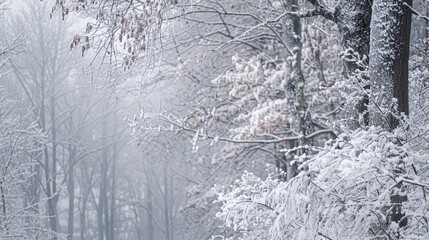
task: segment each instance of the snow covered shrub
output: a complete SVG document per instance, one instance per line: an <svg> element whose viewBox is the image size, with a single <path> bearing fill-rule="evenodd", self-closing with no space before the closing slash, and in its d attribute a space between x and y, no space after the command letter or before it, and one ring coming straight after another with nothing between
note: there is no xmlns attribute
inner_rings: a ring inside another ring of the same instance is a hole
<svg viewBox="0 0 429 240"><path fill-rule="evenodd" d="M429 111L429 39L424 39L414 46L415 54L410 59L410 82L409 91L410 101L409 99L410 107L410 117L408 121L412 134L411 138L414 144L414 148L419 149L429 149L429 143L427 140L427 135L429 128L429 118L427 114Z"/></svg>
<svg viewBox="0 0 429 240"><path fill-rule="evenodd" d="M264 180L249 172L244 172L243 176L237 181L230 191L225 191L225 189L217 189L218 198L217 201L222 203L221 211L216 216L220 219L225 221L225 227L232 228L237 232L236 239L267 239L269 235L268 231L272 225L276 217L274 210L271 203L270 195L272 192L280 183L279 179L270 175Z"/></svg>
<svg viewBox="0 0 429 240"><path fill-rule="evenodd" d="M402 131L391 133L371 126L368 130L358 130L350 135L342 134L335 140L329 142L313 157L300 167L305 170L289 182L279 182L275 179L259 180L246 173L242 180L227 193L219 194L219 198L224 204L218 216L225 221L227 226L242 234L243 239L351 239L427 239L429 235L427 191L429 186L429 155L427 150L415 150L409 141L404 141ZM399 208L406 215L397 223L392 221L391 215ZM401 204L394 200L395 195L406 201ZM270 230L263 233L264 229Z"/></svg>

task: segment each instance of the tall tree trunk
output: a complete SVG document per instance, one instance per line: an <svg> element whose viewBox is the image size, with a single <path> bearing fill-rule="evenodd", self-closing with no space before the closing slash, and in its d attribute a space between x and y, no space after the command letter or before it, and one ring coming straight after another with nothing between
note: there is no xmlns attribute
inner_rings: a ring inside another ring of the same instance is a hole
<svg viewBox="0 0 429 240"><path fill-rule="evenodd" d="M58 214L57 205L59 197L59 195L57 192L57 186L56 182L57 174L57 139L56 141L57 136L56 115L56 104L55 97L51 92L52 96L50 97L51 113L51 127L52 149L52 165L51 174L52 196L52 211L54 214L52 218L52 222L51 224L55 225L55 229L59 229L59 218ZM53 86L52 88L52 92L54 92L55 88ZM55 85L54 83L51 84Z"/></svg>
<svg viewBox="0 0 429 240"><path fill-rule="evenodd" d="M355 60L355 56L362 59L369 55L370 43L370 27L372 8L372 0L341 0L339 7L336 11L334 22L338 25L342 38L342 44L345 51L345 59L346 73L348 77L352 76L358 70L365 70L364 66Z"/></svg>
<svg viewBox="0 0 429 240"><path fill-rule="evenodd" d="M69 148L69 160L68 179L67 188L69 196L68 222L67 237L68 240L72 240L73 239L74 227L74 214L75 196L74 167L73 162L75 158L75 147L74 147L70 145Z"/></svg>
<svg viewBox="0 0 429 240"><path fill-rule="evenodd" d="M375 0L373 4L373 13L371 25L371 48L369 68L369 75L371 80L372 106L371 123L384 128L389 131L395 129L399 123L398 115L402 113L408 114L409 110L408 99L408 67L411 25L411 17L412 13L410 9L407 5L412 6L412 0L397 1L379 0Z"/></svg>
<svg viewBox="0 0 429 240"><path fill-rule="evenodd" d="M102 189L100 193L102 197L103 203L104 228L106 239L107 240L111 240L110 229L111 228L109 214L109 210L108 191L108 181L107 177L108 165L108 161L107 156L102 160L105 161L104 165L104 169L102 175Z"/></svg>
<svg viewBox="0 0 429 240"><path fill-rule="evenodd" d="M368 111L369 97L364 91L369 90L368 76L364 74L366 65L368 64L368 59L370 48L370 25L372 9L372 0L342 0L340 4L341 7L338 11L336 21L342 37L344 51L345 75L349 82L353 87L352 91L361 92L360 99L354 106L347 107L348 115L352 116L352 122L349 123L350 128L354 129L360 126L365 126L369 125L369 116Z"/></svg>
<svg viewBox="0 0 429 240"><path fill-rule="evenodd" d="M150 240L154 240L154 217L153 203L152 176L150 176L149 166L150 168L150 166L147 160L143 160L144 162L144 171L146 179L146 186L144 190L145 201L146 209L146 214L142 215L145 216L143 221L145 225L143 229L144 229L144 239Z"/></svg>
<svg viewBox="0 0 429 240"><path fill-rule="evenodd" d="M110 217L110 228L109 226L110 232L111 240L117 239L117 235L118 231L116 231L116 172L118 153L118 149L117 143L114 143L112 153L112 161L111 186ZM117 109L115 104L115 106L113 118L113 133L116 134L117 132Z"/></svg>
<svg viewBox="0 0 429 240"><path fill-rule="evenodd" d="M163 180L164 190L163 194L164 200L164 210L163 208L164 213L164 217L166 234L165 233L166 240L171 240L171 230L172 228L170 220L170 206L169 201L170 203L169 195L170 187L169 189L168 177L169 179L168 172L168 166L164 166L164 173Z"/></svg>
<svg viewBox="0 0 429 240"><path fill-rule="evenodd" d="M54 209L55 203L54 205L53 192L51 187L52 183L50 165L49 152L48 147L45 143L43 147L44 163L44 167L46 187L47 204L48 204L47 208L48 212L49 224L51 229L54 233L54 240L58 239L57 238L56 234L58 231L56 221L56 213ZM43 65L41 82L40 87L41 91L40 94L40 120L43 132L46 132L46 120L45 97L45 92L44 65Z"/></svg>
<svg viewBox="0 0 429 240"><path fill-rule="evenodd" d="M427 21L426 20L422 20L422 38L428 38L429 36L429 25ZM423 14L427 17L425 18L429 18L429 3L428 1L424 1L424 7Z"/></svg>
<svg viewBox="0 0 429 240"><path fill-rule="evenodd" d="M372 4L373 0L341 0L335 8L331 8L319 0L307 0L315 6L315 8L320 12L323 17L336 23L340 31L342 38L342 43L344 51L344 74L352 88L349 94L354 94L358 91L360 92L369 90L368 77L364 75L368 62L368 58L370 46L370 26L372 10ZM369 117L367 109L369 101L368 95L364 92L360 94L358 102L351 106L347 106L346 113L353 119L347 123L352 130L361 126L369 125Z"/></svg>
<svg viewBox="0 0 429 240"><path fill-rule="evenodd" d="M103 197L106 191L104 185L104 178L100 179L100 189L98 205L97 212L98 232L98 234L99 240L104 240L105 226L104 227L105 224L103 219L103 215L105 206L104 200L105 198ZM103 172L105 168L104 167L104 160L102 160L101 167L101 171Z"/></svg>
<svg viewBox="0 0 429 240"><path fill-rule="evenodd" d="M409 110L408 99L408 68L412 12L410 8L412 5L412 0L391 1L387 0L374 0L373 7L373 14L371 24L371 48L369 68L369 74L371 81L372 112L371 117L371 121L372 125L381 126L386 130L391 131L398 127L400 123L400 114L408 114ZM399 184L394 189L390 198L392 206L389 212L390 220L397 223L400 228L407 226L407 219L401 209L401 204L407 200L407 195L402 191L404 187ZM399 240L401 237L400 231L394 233ZM398 167L397 171L401 171Z"/></svg>
<svg viewBox="0 0 429 240"><path fill-rule="evenodd" d="M107 113L109 108L108 106L107 99L103 104L103 112L104 116L102 126L102 145L103 147L101 159L101 166L100 171L101 169L100 190L100 201L99 205L101 218L99 220L102 222L100 231L102 231L104 236L106 240L111 240L110 230L111 226L110 224L109 205L108 191L109 185L108 177L109 163L109 151L107 142L107 138L109 134L108 131L108 123L109 119Z"/></svg>
<svg viewBox="0 0 429 240"><path fill-rule="evenodd" d="M80 213L80 240L85 240L86 224L86 201L83 201Z"/></svg>
<svg viewBox="0 0 429 240"><path fill-rule="evenodd" d="M89 176L88 170L84 167L80 170L81 176L81 187L80 185L81 191L79 191L80 195L79 199L81 204L80 213L80 238L81 240L85 240L86 238L87 225L86 222L86 209L89 196L91 193L92 184L92 180ZM98 207L97 210L96 208L98 215Z"/></svg>
<svg viewBox="0 0 429 240"><path fill-rule="evenodd" d="M98 225L99 237L100 240L108 239L107 235L108 233L106 229L110 227L109 226L106 221L107 221L108 214L106 214L107 204L107 166L108 162L107 158L108 158L106 138L107 138L107 129L106 116L103 117L102 124L102 147L103 147L101 156L100 171L100 183L99 202L97 212ZM103 102L103 113L107 113L107 104Z"/></svg>
<svg viewBox="0 0 429 240"><path fill-rule="evenodd" d="M74 198L75 200L74 191L74 171L72 167L69 169L68 178L68 186L69 200L68 219L68 227L67 234L68 232L67 238L68 240L72 240L73 239L74 227Z"/></svg>
<svg viewBox="0 0 429 240"><path fill-rule="evenodd" d="M287 45L287 49L285 58L286 62L286 66L285 77L287 81L286 89L286 93L288 101L289 112L294 119L290 127L294 130L299 133L301 137L298 142L299 147L298 155L302 155L304 152L304 146L308 143L305 136L311 132L313 127L312 125L310 112L308 111L308 106L305 100L305 80L303 75L301 66L302 52L302 44L301 40L302 34L301 25L301 21L299 17L294 15L289 15L285 18L284 27L284 41ZM298 5L298 0L291 0L286 2L286 7L287 11L296 12L299 10ZM292 164L289 160L288 164L287 179L290 179L296 175L296 164ZM290 160L292 158L286 158Z"/></svg>

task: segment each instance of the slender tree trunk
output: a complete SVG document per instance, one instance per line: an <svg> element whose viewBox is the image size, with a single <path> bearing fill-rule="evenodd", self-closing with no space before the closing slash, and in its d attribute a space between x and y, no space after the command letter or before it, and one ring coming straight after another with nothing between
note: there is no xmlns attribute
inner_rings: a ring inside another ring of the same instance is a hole
<svg viewBox="0 0 429 240"><path fill-rule="evenodd" d="M301 38L302 34L301 25L301 21L299 17L293 15L289 15L285 18L284 27L284 41L287 45L287 49L285 58L286 60L286 67L285 76L287 80L286 92L288 101L289 112L294 119L290 127L299 133L301 137L298 142L299 148L297 152L299 156L305 153L304 147L308 142L305 136L311 132L313 127L311 121L311 116L308 110L308 106L305 100L305 79L303 75L301 66L302 52L302 45ZM294 12L298 12L298 0L291 0L286 2L286 7L288 11ZM296 175L296 164L292 164L289 160L288 164L287 179L290 179ZM288 160L293 158L291 156Z"/></svg>
<svg viewBox="0 0 429 240"><path fill-rule="evenodd" d="M73 163L75 156L75 151L74 147L70 146L69 147L69 163L68 176L68 180L67 187L69 195L69 201L68 218L68 222L67 239L71 240L73 239L74 229L74 215L75 195L75 189L74 170Z"/></svg>
<svg viewBox="0 0 429 240"><path fill-rule="evenodd" d="M100 235L107 240L111 240L110 229L111 228L110 221L109 208L108 187L109 183L108 179L109 161L109 155L107 143L108 129L108 117L106 113L108 112L108 104L109 103L105 102L103 108L103 112L104 116L102 126L102 145L103 147L101 159L101 168L100 190L99 203L100 215L99 222L100 220L99 226L101 227L100 231Z"/></svg>
<svg viewBox="0 0 429 240"><path fill-rule="evenodd" d="M110 231L111 240L117 239L116 238L117 234L116 227L116 172L118 152L118 147L116 143L113 145L112 160L112 165L111 184L112 184L111 188L110 219L110 224L111 226L109 227ZM115 135L117 131L117 120L116 107L115 105L113 120L113 131Z"/></svg>
<svg viewBox="0 0 429 240"><path fill-rule="evenodd" d="M116 239L117 234L116 227L116 186L115 188L116 182L116 158L115 155L113 159L112 178L112 187L110 205L110 225L109 230L111 238L109 239L113 240ZM116 146L113 147L116 148Z"/></svg>
<svg viewBox="0 0 429 240"><path fill-rule="evenodd" d="M80 221L80 238L81 240L85 240L86 238L87 227L86 222L86 209L89 196L91 192L92 185L92 181L90 177L86 168L81 168L81 185L80 198L79 198L81 202ZM98 213L98 207L97 210L97 215Z"/></svg>
<svg viewBox="0 0 429 240"><path fill-rule="evenodd" d="M1 176L0 185L0 198L1 200L0 204L1 206L0 223L1 228L3 229L5 234L8 235L8 230L9 232L7 225L8 225L7 220L7 215L6 191L4 184L5 177L3 176Z"/></svg>
<svg viewBox="0 0 429 240"><path fill-rule="evenodd" d="M422 28L422 32L423 38L428 38L429 36L429 25L427 21L423 20L421 21L423 22L422 25L423 25ZM429 17L429 3L428 1L424 1L424 14L428 19Z"/></svg>
<svg viewBox="0 0 429 240"><path fill-rule="evenodd" d="M155 240L154 237L154 222L153 221L154 214L153 207L152 180L152 176L150 176L150 172L148 168L150 167L146 160L144 163L144 169L147 183L146 185L144 194L145 198L145 203L147 210L146 214L143 216L145 216L145 220L144 233L145 231L144 238L146 240Z"/></svg>
<svg viewBox="0 0 429 240"><path fill-rule="evenodd" d="M68 233L67 238L70 240L74 239L73 238L74 228L74 198L75 200L74 193L74 172L73 168L70 168L69 171L68 175L69 181L68 180L69 196L69 200L68 219Z"/></svg>
<svg viewBox="0 0 429 240"><path fill-rule="evenodd" d="M111 228L109 216L109 210L108 191L108 181L107 176L108 164L107 160L109 159L106 159L104 171L103 172L105 173L102 173L103 177L103 183L101 194L103 199L103 203L104 209L103 208L104 222L104 228L106 239L107 240L111 240L110 229Z"/></svg>
<svg viewBox="0 0 429 240"><path fill-rule="evenodd" d="M169 199L169 195L168 193L170 190L168 183L168 167L166 166L164 166L164 184L164 209L164 216L166 235L166 240L171 240L171 231L170 212Z"/></svg>
<svg viewBox="0 0 429 240"><path fill-rule="evenodd" d="M56 234L58 231L56 221L56 213L54 209L55 203L54 205L53 192L51 187L52 183L50 165L49 152L48 147L45 143L43 147L44 159L44 167L46 186L46 195L48 199L47 201L48 205L47 210L48 210L49 224L51 229L55 234L53 239L56 240L57 238ZM43 131L46 132L46 128L45 99L45 88L44 69L42 69L42 74L40 99L40 120L42 127Z"/></svg>
<svg viewBox="0 0 429 240"><path fill-rule="evenodd" d="M100 168L100 177L101 175L100 183L99 202L97 212L98 223L99 233L99 239L104 240L106 234L106 239L109 240L107 235L108 233L106 229L109 227L108 221L107 216L108 218L108 213L106 213L107 205L107 176L107 156L108 158L106 141L107 133L107 129L106 116L104 116L102 123L102 145L103 149L102 150ZM107 110L106 105L104 102L103 111L105 114Z"/></svg>
<svg viewBox="0 0 429 240"><path fill-rule="evenodd" d="M83 201L80 213L80 240L85 240L86 224L86 219L85 221L86 215L86 203L87 202Z"/></svg>
<svg viewBox="0 0 429 240"><path fill-rule="evenodd" d="M51 92L52 96L50 97L51 111L51 127L52 149L52 165L51 174L52 196L52 211L54 214L52 218L53 223L50 223L55 225L55 229L59 229L59 219L57 207L59 196L57 192L57 185L56 181L57 175L57 142L56 137L57 137L56 114L56 103L55 98ZM55 88L53 86L52 88L52 92L54 92Z"/></svg>
<svg viewBox="0 0 429 240"><path fill-rule="evenodd" d="M98 231L99 240L104 240L105 227L104 225L103 214L105 206L104 201L105 198L103 196L105 192L104 184L104 180L103 177L100 181L100 186L99 201L97 211ZM104 171L104 160L101 161L103 161L101 164L101 171Z"/></svg>

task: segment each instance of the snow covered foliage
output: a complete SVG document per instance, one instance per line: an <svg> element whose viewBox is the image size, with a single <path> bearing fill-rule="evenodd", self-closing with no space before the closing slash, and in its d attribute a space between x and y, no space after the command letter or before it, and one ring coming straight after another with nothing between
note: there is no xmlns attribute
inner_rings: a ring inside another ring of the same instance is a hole
<svg viewBox="0 0 429 240"><path fill-rule="evenodd" d="M275 179L262 180L246 173L240 182L227 192L219 194L219 200L224 202L221 213L217 216L225 221L227 227L231 227L242 234L242 239L412 239L425 239L429 237L427 217L428 211L427 193L429 185L429 152L425 149L413 149L413 144L404 138L403 131L387 132L375 127L371 127L367 130L358 130L350 135L342 134L335 140L328 142L320 152L300 167L305 170L289 182L280 182ZM399 212L406 213L398 223L391 220L391 215ZM261 229L269 229L264 236L258 236ZM398 204L395 197L405 200L402 204Z"/></svg>
<svg viewBox="0 0 429 240"><path fill-rule="evenodd" d="M91 48L104 48L109 49L122 56L122 64L127 71L140 55L147 52L147 43L153 41L156 37L156 30L160 28L163 12L167 7L175 4L175 1L158 0L154 1L140 1L136 2L104 0L100 1L92 1L82 0L80 1L58 0L53 4L51 16L55 13L60 13L63 19L72 12L77 12L85 14L89 17L86 27L85 32L74 36L70 45L70 49L80 47L82 56Z"/></svg>
<svg viewBox="0 0 429 240"><path fill-rule="evenodd" d="M246 61L246 60L234 55L233 59L234 69L223 74L212 81L217 86L226 88L228 92L228 100L224 100L231 104L220 105L216 110L215 121L230 121L232 116L236 116L231 120L240 127L231 130L234 139L253 139L260 136L284 129L288 125L287 114L287 99L282 98L284 85L284 64L264 63L260 57L253 57Z"/></svg>
<svg viewBox="0 0 429 240"><path fill-rule="evenodd" d="M410 117L407 124L412 127L415 138L413 140L416 148L429 149L429 144L426 140L428 131L429 121L427 114L429 110L429 39L424 39L419 41L419 43L415 45L413 49L415 53L410 59L410 94L409 93L410 99L409 101L410 105Z"/></svg>
<svg viewBox="0 0 429 240"><path fill-rule="evenodd" d="M248 59L237 56L233 56L233 60L234 68L215 78L212 83L216 85L218 89L216 93L218 97L216 106L206 118L212 119L211 124L230 122L232 126L230 128L231 138L236 140L264 138L280 137L289 135L286 131L290 129L290 124L292 116L288 113L288 104L285 92L284 64L282 60L268 60L263 58L263 56L253 56ZM323 112L324 108L328 108L334 106L338 106L342 100L336 87L319 86L319 84L325 84L314 78L318 73L310 73L309 69L310 86L306 89L306 95L311 103L312 109L315 112L316 120L322 123L329 119ZM336 77L338 78L338 71Z"/></svg>
<svg viewBox="0 0 429 240"><path fill-rule="evenodd" d="M216 216L220 219L224 221L224 227L231 228L236 231L235 238L238 239L269 239L269 230L273 225L274 221L277 216L273 208L272 199L271 194L278 186L280 182L279 179L270 175L264 180L249 172L244 172L243 176L238 180L235 183L234 187L229 191L219 187L216 189L218 196L217 202L223 203L221 210ZM214 236L214 238L221 238L224 236Z"/></svg>

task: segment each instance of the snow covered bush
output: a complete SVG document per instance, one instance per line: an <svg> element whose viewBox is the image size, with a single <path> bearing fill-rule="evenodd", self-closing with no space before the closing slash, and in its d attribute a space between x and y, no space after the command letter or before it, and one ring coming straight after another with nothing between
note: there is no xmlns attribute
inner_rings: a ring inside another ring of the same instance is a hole
<svg viewBox="0 0 429 240"><path fill-rule="evenodd" d="M242 234L242 239L392 239L427 239L429 235L427 191L429 186L429 152L425 149L414 150L412 142L404 139L403 130L392 133L371 126L368 130L358 130L350 135L344 133L335 140L329 142L313 157L300 167L305 170L289 182L280 182L274 179L261 180L245 174L242 180L228 192L219 194L219 200L223 202L222 210L217 216L224 220L227 226ZM394 222L391 215L400 212L405 214L399 222ZM263 229L270 229L263 235L259 235ZM395 201L395 197L402 199L402 203Z"/></svg>
<svg viewBox="0 0 429 240"><path fill-rule="evenodd" d="M272 207L270 194L280 183L279 179L270 175L264 180L249 172L244 172L243 176L237 181L231 191L227 191L221 187L216 189L218 196L217 202L222 202L221 212L216 215L219 219L224 220L224 227L233 228L237 233L236 238L243 239L267 239L269 235L268 231L272 225L277 215Z"/></svg>

